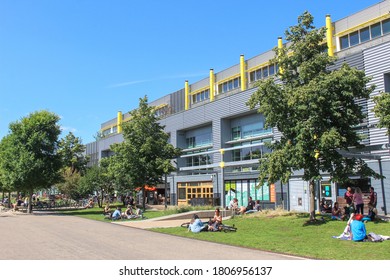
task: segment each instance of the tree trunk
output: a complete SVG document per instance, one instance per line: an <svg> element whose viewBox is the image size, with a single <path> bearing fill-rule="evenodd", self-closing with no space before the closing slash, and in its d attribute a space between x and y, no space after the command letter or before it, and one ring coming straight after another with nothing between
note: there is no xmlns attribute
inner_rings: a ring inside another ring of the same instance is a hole
<svg viewBox="0 0 390 280"><path fill-rule="evenodd" d="M98 199L98 204L101 209L103 206L104 193L103 189L101 192L101 199Z"/></svg>
<svg viewBox="0 0 390 280"><path fill-rule="evenodd" d="M315 187L314 180L310 180L309 182L309 186L310 204L310 221L316 220L315 219Z"/></svg>
<svg viewBox="0 0 390 280"><path fill-rule="evenodd" d="M145 206L146 198L146 194L145 185L142 189L143 202L142 200L143 211L145 211L146 205Z"/></svg>
<svg viewBox="0 0 390 280"><path fill-rule="evenodd" d="M11 208L11 192L8 192L8 208Z"/></svg>
<svg viewBox="0 0 390 280"><path fill-rule="evenodd" d="M32 201L33 189L30 189L29 194L29 198L28 202L27 213L31 214L33 212L32 207Z"/></svg>

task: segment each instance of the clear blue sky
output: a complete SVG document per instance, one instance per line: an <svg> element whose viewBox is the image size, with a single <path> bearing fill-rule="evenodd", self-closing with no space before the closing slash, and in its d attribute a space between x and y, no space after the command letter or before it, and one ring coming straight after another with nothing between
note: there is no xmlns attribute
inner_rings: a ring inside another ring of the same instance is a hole
<svg viewBox="0 0 390 280"><path fill-rule="evenodd" d="M89 0L0 0L0 139L9 133L8 127L11 122L16 121L34 111L45 109L60 115L64 135L71 131L86 143L93 141L101 123L116 117L117 111L127 112L137 107L139 99L145 95L152 101L184 87L184 81L195 82L208 76L209 69L213 68L217 72L238 63L240 54L244 54L247 59L273 48L277 43L277 36L283 36L286 28L296 24L298 15L307 10L314 15L316 27L325 26L325 15L330 13L333 22L381 1L378 0L341 0L313 1L295 0L263 1L257 0L239 1L179 0L175 1Z"/></svg>

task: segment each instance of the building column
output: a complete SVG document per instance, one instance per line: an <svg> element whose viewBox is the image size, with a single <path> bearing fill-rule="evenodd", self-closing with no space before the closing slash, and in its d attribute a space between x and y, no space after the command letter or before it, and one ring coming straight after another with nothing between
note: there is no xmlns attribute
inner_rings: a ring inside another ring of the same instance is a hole
<svg viewBox="0 0 390 280"><path fill-rule="evenodd" d="M283 44L282 37L278 37L278 57L281 53L281 51L283 47ZM282 75L283 71L283 70L281 66L279 65L279 71Z"/></svg>
<svg viewBox="0 0 390 280"><path fill-rule="evenodd" d="M214 70L212 69L210 69L209 80L209 84L210 88L209 91L210 97L210 101L213 101L214 100L215 90L214 85L215 87L215 79Z"/></svg>
<svg viewBox="0 0 390 280"><path fill-rule="evenodd" d="M241 85L241 91L245 91L247 89L246 76L246 65L244 57L244 55L240 55L240 67Z"/></svg>
<svg viewBox="0 0 390 280"><path fill-rule="evenodd" d="M188 110L189 108L189 102L190 104L189 100L190 102L189 97L189 87L188 80L186 80L185 83L185 110Z"/></svg>
<svg viewBox="0 0 390 280"><path fill-rule="evenodd" d="M117 116L117 133L122 133L122 126L123 120L123 116L121 111L118 111Z"/></svg>
<svg viewBox="0 0 390 280"><path fill-rule="evenodd" d="M327 30L326 34L327 42L328 51L328 55L332 57L334 56L333 45L333 31L332 24L331 20L330 15L326 15L326 26Z"/></svg>

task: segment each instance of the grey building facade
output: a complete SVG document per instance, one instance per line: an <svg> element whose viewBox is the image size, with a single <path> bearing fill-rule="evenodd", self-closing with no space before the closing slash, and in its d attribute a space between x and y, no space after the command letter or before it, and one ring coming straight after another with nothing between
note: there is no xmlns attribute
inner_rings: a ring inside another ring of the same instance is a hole
<svg viewBox="0 0 390 280"><path fill-rule="evenodd" d="M258 163L263 154L270 152L265 143L280 139L280 134L276 128L264 128L264 117L248 107L245 103L256 90L254 85L257 80L271 77L277 73L277 65L270 64L269 60L275 55L271 50L246 60L242 54L238 64L215 74L211 68L209 77L190 84L186 81L182 89L150 102L150 106L156 106L156 112L161 118L161 123L170 137L170 142L176 147L183 149L183 154L177 161L177 171L167 176L169 188L167 194L163 188L158 191L168 198L171 205L179 205L211 203L225 207L233 197L238 197L240 205L246 205L249 197L260 200L264 207L275 207L280 206L290 210L307 212L309 208L309 198L308 183L302 180L299 172L293 175L288 184L275 184L258 186ZM386 0L345 18L332 23L329 16L326 17L326 25L330 31L327 37L329 53L338 59L333 67L337 69L344 63L365 71L366 75L372 78L369 85L375 84L376 88L371 97L375 96L384 91L390 93L390 1ZM371 168L386 178L379 180L368 178L352 178L355 186L360 186L366 193L369 186L373 186L378 195L378 211L386 214L390 206L390 169L389 138L385 130L377 127L378 120L373 113L374 104L371 98L367 100L356 100L368 118L357 128L364 137L362 141L367 147L363 154L357 151L357 155L365 159ZM110 145L123 141L120 127L123 122L128 121L129 115L118 112L117 117L102 124L101 131L102 138L93 143L87 144L87 153L93 156L95 165L102 157L111 156ZM323 174L323 179L317 182L316 197L317 201L324 197L333 202L343 198L347 186L330 181L328 174Z"/></svg>

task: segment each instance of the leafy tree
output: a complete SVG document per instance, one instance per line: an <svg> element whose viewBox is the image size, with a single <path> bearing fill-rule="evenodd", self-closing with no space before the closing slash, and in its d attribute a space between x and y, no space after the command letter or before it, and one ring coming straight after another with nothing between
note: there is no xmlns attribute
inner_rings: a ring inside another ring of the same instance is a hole
<svg viewBox="0 0 390 280"><path fill-rule="evenodd" d="M28 192L31 200L34 190L41 188L47 188L60 180L60 170L62 163L61 159L57 152L58 144L58 138L61 132L58 123L60 117L47 111L39 111L30 114L30 115L10 124L10 134L3 138L0 164L2 172L2 181L8 186L12 186L15 190ZM32 207L30 202L28 212L31 213Z"/></svg>
<svg viewBox="0 0 390 280"><path fill-rule="evenodd" d="M382 93L379 95L374 97L373 99L375 103L374 111L375 115L379 118L379 121L378 126L387 129L387 133L390 137L390 93Z"/></svg>
<svg viewBox="0 0 390 280"><path fill-rule="evenodd" d="M366 164L361 158L344 158L338 151L343 150L348 151L351 146L361 147L359 135L352 127L362 122L364 116L359 105L353 101L357 98L368 98L374 87L365 87L370 78L365 77L364 72L344 65L338 70L330 71L329 66L333 65L333 59L324 52L324 46L322 42L326 32L325 28L316 29L313 25L313 16L307 12L298 17L298 24L289 28L285 33L287 39L292 45L275 50L276 56L270 63L277 63L279 68L278 79L268 79L258 82L258 89L251 97L248 104L252 109L259 105L258 112L264 114L267 126L275 127L282 133L281 140L271 145L273 151L260 161L260 172L259 179L263 182L267 180L272 183L279 180L286 183L295 170L303 170L303 179L309 181L310 199L310 219L315 220L314 203L314 190L315 180L321 179L321 175L325 172L329 173L333 181L342 182L348 180L348 175L359 174L363 176L378 176Z"/></svg>
<svg viewBox="0 0 390 280"><path fill-rule="evenodd" d="M66 137L60 140L59 144L58 153L61 157L63 161L65 168L69 168L71 174L77 173L82 173L85 169L88 162L88 158L85 155L86 146L82 144L82 140L78 137L77 137L70 131Z"/></svg>
<svg viewBox="0 0 390 280"><path fill-rule="evenodd" d="M159 124L156 116L154 107L148 106L147 101L147 96L140 98L139 107L135 110L130 112L131 120L123 125L123 130L124 142L112 145L112 149L114 153L109 167L111 171L122 183L129 187L129 191L135 190L133 188L141 187L144 193L143 208L145 208L145 186L154 186L162 181L163 175L171 172L175 169L171 162L171 160L179 155L180 151L168 143L169 135L164 131L164 127Z"/></svg>
<svg viewBox="0 0 390 280"><path fill-rule="evenodd" d="M56 185L60 192L69 195L73 199L79 199L83 197L83 193L77 193L80 191L79 182L81 177L85 171L88 159L85 155L85 147L82 143L82 140L71 132L67 136L60 140L58 147L58 152L63 162L63 167L61 172L62 176L62 181Z"/></svg>
<svg viewBox="0 0 390 280"><path fill-rule="evenodd" d="M95 192L99 194L98 199L98 203L99 207L102 207L105 194L110 194L113 192L114 184L114 178L112 178L110 173L108 170L108 159L102 159L99 165L92 166L92 167L87 169L85 174L80 180L79 188L78 190L78 194L87 195Z"/></svg>

